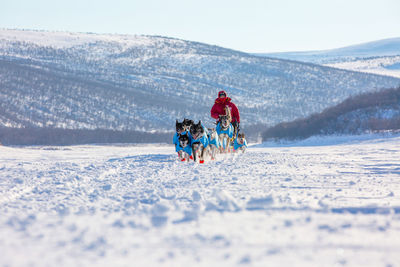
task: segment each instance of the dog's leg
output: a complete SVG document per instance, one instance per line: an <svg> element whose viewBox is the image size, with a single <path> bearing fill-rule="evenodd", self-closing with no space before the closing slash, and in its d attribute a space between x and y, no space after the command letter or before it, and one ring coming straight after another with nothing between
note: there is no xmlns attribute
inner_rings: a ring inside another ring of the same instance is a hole
<svg viewBox="0 0 400 267"><path fill-rule="evenodd" d="M183 150L180 150L178 153L179 158L181 161L185 161L184 152Z"/></svg>
<svg viewBox="0 0 400 267"><path fill-rule="evenodd" d="M228 139L226 135L224 133L222 137L223 145L223 152L226 153L227 151L227 145Z"/></svg>
<svg viewBox="0 0 400 267"><path fill-rule="evenodd" d="M204 156L207 152L208 153L210 145L206 147L205 148L202 144L201 147L201 148L200 163L204 163Z"/></svg>
<svg viewBox="0 0 400 267"><path fill-rule="evenodd" d="M224 152L225 144L224 136L225 135L221 134L219 135L219 139L221 143L220 149L220 153L223 153Z"/></svg>
<svg viewBox="0 0 400 267"><path fill-rule="evenodd" d="M192 150L194 159L194 162L197 162L198 151L199 145L198 143L194 143L192 146Z"/></svg>
<svg viewBox="0 0 400 267"><path fill-rule="evenodd" d="M221 152L226 153L229 151L229 136L227 134L223 133L220 135L220 139L222 142L222 147Z"/></svg>
<svg viewBox="0 0 400 267"><path fill-rule="evenodd" d="M208 153L211 160L213 160L214 149L214 145L210 145L208 149Z"/></svg>
<svg viewBox="0 0 400 267"><path fill-rule="evenodd" d="M197 160L197 156L196 145L193 145L192 150L194 161L195 163Z"/></svg>
<svg viewBox="0 0 400 267"><path fill-rule="evenodd" d="M214 160L215 158L216 149L217 149L215 145L214 144L210 144L208 151L209 157L210 155L211 160Z"/></svg>
<svg viewBox="0 0 400 267"><path fill-rule="evenodd" d="M215 159L215 158L217 155L218 151L218 147L217 146L213 146L212 156L214 161Z"/></svg>

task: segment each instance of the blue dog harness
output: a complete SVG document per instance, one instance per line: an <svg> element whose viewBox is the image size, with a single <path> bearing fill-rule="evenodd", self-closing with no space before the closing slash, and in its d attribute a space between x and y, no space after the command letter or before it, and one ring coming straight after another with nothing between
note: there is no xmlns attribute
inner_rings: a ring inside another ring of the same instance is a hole
<svg viewBox="0 0 400 267"><path fill-rule="evenodd" d="M217 134L216 138L210 141L209 142L210 146L212 144L216 146L218 149L221 145L221 143Z"/></svg>
<svg viewBox="0 0 400 267"><path fill-rule="evenodd" d="M188 154L190 155L188 156L192 155L192 148L190 144L188 144L184 149L179 143L179 141L176 147L176 152L182 151L182 150Z"/></svg>
<svg viewBox="0 0 400 267"><path fill-rule="evenodd" d="M227 134L230 137L228 138L232 138L233 137L234 129L234 128L231 123L228 128L229 129L223 130L222 130L220 121L217 125L216 130L218 134L219 135L223 133Z"/></svg>
<svg viewBox="0 0 400 267"><path fill-rule="evenodd" d="M175 133L173 137L173 144L178 145L179 143L179 134L177 133Z"/></svg>
<svg viewBox="0 0 400 267"><path fill-rule="evenodd" d="M207 136L208 136L208 131L203 125L204 131L204 132L203 136L202 136L197 139L194 139L191 135L190 137L190 141L191 139L190 144L193 145L195 143L202 143L205 149L209 144L209 140Z"/></svg>
<svg viewBox="0 0 400 267"><path fill-rule="evenodd" d="M178 145L179 143L179 134L177 133L175 133L173 137L173 144ZM180 134L186 134L186 132L189 136L189 141L191 137L190 136L190 132L186 131L185 131Z"/></svg>
<svg viewBox="0 0 400 267"><path fill-rule="evenodd" d="M236 150L244 146L247 148L247 142L248 141L244 140L244 144L239 144L237 141L237 139L235 139L234 144L234 150Z"/></svg>

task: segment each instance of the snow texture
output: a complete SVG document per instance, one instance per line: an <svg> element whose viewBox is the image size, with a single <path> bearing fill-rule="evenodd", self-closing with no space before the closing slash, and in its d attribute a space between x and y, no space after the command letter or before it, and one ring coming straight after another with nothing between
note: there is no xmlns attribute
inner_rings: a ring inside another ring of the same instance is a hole
<svg viewBox="0 0 400 267"><path fill-rule="evenodd" d="M400 136L363 136L355 138L343 137L326 139L313 138L303 142L282 145L263 144L249 147L246 154L222 155L217 160L203 164L178 162L173 146L83 146L61 147L0 147L0 266L396 266L400 261Z"/></svg>

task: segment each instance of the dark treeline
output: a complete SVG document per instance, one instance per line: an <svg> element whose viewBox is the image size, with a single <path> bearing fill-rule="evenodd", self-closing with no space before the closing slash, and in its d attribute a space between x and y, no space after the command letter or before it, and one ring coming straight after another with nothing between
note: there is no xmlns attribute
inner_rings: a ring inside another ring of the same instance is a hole
<svg viewBox="0 0 400 267"><path fill-rule="evenodd" d="M150 133L135 131L120 131L100 129L91 130L87 129L72 129L50 128L0 128L0 142L4 145L69 145L88 144L111 143L171 143L172 133Z"/></svg>
<svg viewBox="0 0 400 267"><path fill-rule="evenodd" d="M351 97L337 105L326 109L320 113L311 115L305 118L297 119L291 122L283 122L267 129L262 136L264 141L271 139L304 139L314 135L341 134L359 134L366 131L395 130L400 129L400 116L395 116L389 118L370 116L383 108L399 109L400 101L400 88L388 89L378 92L366 93ZM351 115L350 114L358 111L358 113Z"/></svg>

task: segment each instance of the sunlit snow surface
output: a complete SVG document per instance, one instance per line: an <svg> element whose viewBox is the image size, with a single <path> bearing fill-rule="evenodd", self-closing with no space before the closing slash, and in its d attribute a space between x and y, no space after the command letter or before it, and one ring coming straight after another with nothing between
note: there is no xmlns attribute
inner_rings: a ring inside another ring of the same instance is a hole
<svg viewBox="0 0 400 267"><path fill-rule="evenodd" d="M317 139L306 142L272 147L268 144L251 147L246 154L220 157L215 161L203 165L178 162L172 146L97 146L0 148L0 266L281 266L397 266L400 261L400 137L376 137L372 139L333 139L329 141Z"/></svg>

